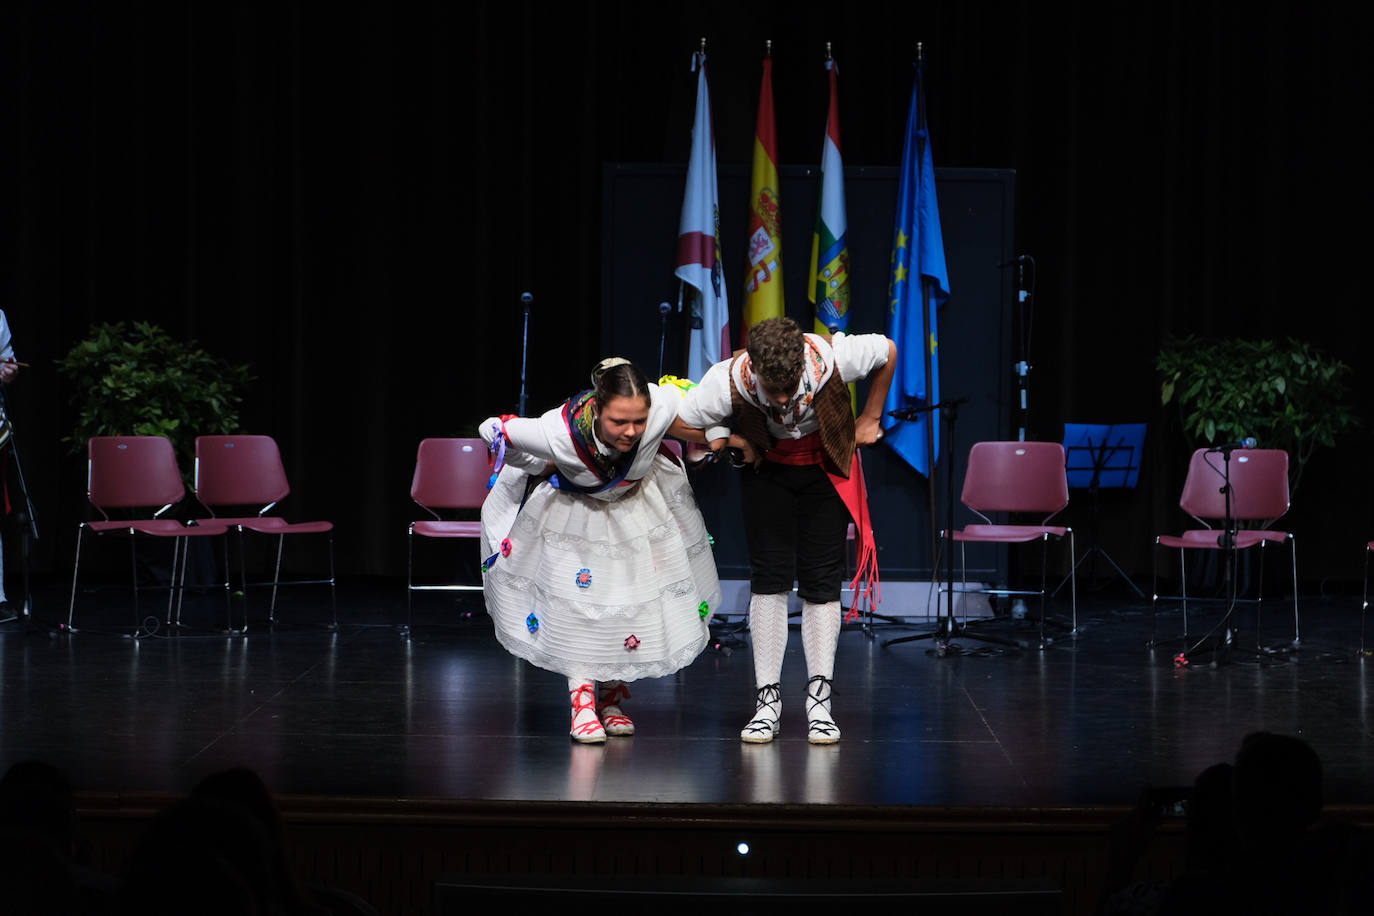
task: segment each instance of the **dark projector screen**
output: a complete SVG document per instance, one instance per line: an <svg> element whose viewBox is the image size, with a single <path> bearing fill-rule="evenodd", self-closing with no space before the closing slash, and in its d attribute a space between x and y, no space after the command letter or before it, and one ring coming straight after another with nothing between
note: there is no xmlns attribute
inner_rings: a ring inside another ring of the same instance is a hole
<svg viewBox="0 0 1374 916"><path fill-rule="evenodd" d="M1017 289L1014 271L997 266L1013 255L1014 172L1007 170L937 169L937 187L951 294L938 319L940 388L943 399L968 398L956 415L953 480L956 526L974 519L957 501L969 447L979 440L1014 438L1014 368L1012 312ZM612 164L605 167L603 189L602 353L631 358L651 376L684 373L685 322L678 310L678 283L673 272L686 166ZM931 498L927 480L880 443L862 455L883 578L897 580L932 579ZM849 333L884 332L898 170L857 167L845 170L852 295ZM819 179L816 168L780 168L783 235L783 270L788 314L810 331L814 321L806 289ZM721 578L748 578L748 559L738 507L737 470L711 465L692 475L698 499L715 544ZM732 346L738 346L750 172L746 166L719 167L722 249L732 321ZM968 555L970 577L985 581L1005 581L1005 547L974 544ZM943 443L935 473L935 523L945 527L948 479ZM671 305L665 320L659 305Z"/></svg>

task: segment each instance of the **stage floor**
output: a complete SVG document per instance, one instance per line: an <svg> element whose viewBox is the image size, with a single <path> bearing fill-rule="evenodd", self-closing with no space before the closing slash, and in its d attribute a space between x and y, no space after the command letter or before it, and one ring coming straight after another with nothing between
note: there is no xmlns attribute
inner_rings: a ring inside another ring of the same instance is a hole
<svg viewBox="0 0 1374 916"><path fill-rule="evenodd" d="M264 594L254 593L247 636L222 635L223 601L205 595L189 601L183 619L195 628L127 639L134 615L122 591L83 594L74 635L41 626L65 618L67 593L58 582L35 593L36 626L8 622L0 631L0 765L35 756L66 767L80 792L182 792L213 770L249 765L280 795L641 803L1061 807L1131 804L1143 785L1184 785L1209 764L1230 759L1244 734L1260 729L1299 735L1315 747L1325 763L1329 804L1374 804L1374 750L1369 707L1370 662L1359 657L1359 598L1303 598L1303 646L1295 655L1259 658L1240 653L1213 669L1200 654L1185 668L1174 665L1175 646L1148 650L1152 621L1148 603L1086 592L1079 601L1080 632L1039 650L1032 628L1001 619L977 630L1030 641L1030 648L1004 648L961 636L954 643L966 651L937 656L933 640L883 647L882 641L924 629L923 621L843 629L837 658L835 711L844 739L833 747L807 745L803 697L806 674L800 635L794 625L784 668L784 730L771 745L742 745L737 734L752 711L752 666L745 634L722 633L726 651L710 648L677 676L632 684L636 736L583 747L569 741L566 681L509 656L496 643L478 597L417 594L415 627L407 640L397 632L406 604L401 583L340 584L337 633L320 626L329 617L321 589L299 589L284 596L276 629L265 626ZM1291 604L1266 603L1265 637L1277 645L1292 636ZM1217 618L1216 610L1194 609L1193 626L1199 636ZM1176 608L1162 616L1161 629L1175 633L1181 620ZM1245 613L1239 642L1254 644L1253 619ZM1067 602L1052 602L1051 612L1067 614Z"/></svg>

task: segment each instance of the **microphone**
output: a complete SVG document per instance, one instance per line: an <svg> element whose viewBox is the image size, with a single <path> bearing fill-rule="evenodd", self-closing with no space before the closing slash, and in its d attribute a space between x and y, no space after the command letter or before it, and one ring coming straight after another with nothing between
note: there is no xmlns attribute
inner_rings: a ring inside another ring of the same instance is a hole
<svg viewBox="0 0 1374 916"><path fill-rule="evenodd" d="M671 311L672 307L670 303L665 301L659 303L658 310L660 314L666 316Z"/></svg>
<svg viewBox="0 0 1374 916"><path fill-rule="evenodd" d="M1208 449L1208 453L1228 452L1239 449L1252 449L1256 447L1257 441L1256 437L1247 437L1239 441L1228 443Z"/></svg>
<svg viewBox="0 0 1374 916"><path fill-rule="evenodd" d="M1001 269L1030 260L1029 256L1024 254L1016 256L1011 259L1001 262L996 266Z"/></svg>
<svg viewBox="0 0 1374 916"><path fill-rule="evenodd" d="M527 291L521 294L520 301L527 307L533 303L533 295Z"/></svg>

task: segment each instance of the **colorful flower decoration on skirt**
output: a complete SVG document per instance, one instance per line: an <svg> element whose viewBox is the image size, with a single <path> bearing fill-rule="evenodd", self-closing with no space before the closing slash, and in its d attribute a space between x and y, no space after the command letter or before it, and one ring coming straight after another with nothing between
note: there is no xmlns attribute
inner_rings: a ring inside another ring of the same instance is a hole
<svg viewBox="0 0 1374 916"><path fill-rule="evenodd" d="M710 613L709 603L706 601L702 601L699 605L698 609L699 617L703 619L707 618Z"/></svg>
<svg viewBox="0 0 1374 916"><path fill-rule="evenodd" d="M481 563L481 571L484 575L494 565L498 558L498 554L493 554Z"/></svg>
<svg viewBox="0 0 1374 916"><path fill-rule="evenodd" d="M583 568L578 571L575 579L576 585L580 588L589 588L592 583L592 576L589 569Z"/></svg>
<svg viewBox="0 0 1374 916"><path fill-rule="evenodd" d="M624 643L627 650L634 650L640 645L640 641L638 637L632 634L625 639Z"/></svg>
<svg viewBox="0 0 1374 916"><path fill-rule="evenodd" d="M508 537L501 542L500 548L500 552L503 557L509 557L512 550L512 543Z"/></svg>
<svg viewBox="0 0 1374 916"><path fill-rule="evenodd" d="M527 628L531 634L535 633L539 628L539 621L535 614L531 613L527 617L525 621Z"/></svg>
<svg viewBox="0 0 1374 916"><path fill-rule="evenodd" d="M708 533L707 536L708 546L714 547L715 543L714 537Z"/></svg>

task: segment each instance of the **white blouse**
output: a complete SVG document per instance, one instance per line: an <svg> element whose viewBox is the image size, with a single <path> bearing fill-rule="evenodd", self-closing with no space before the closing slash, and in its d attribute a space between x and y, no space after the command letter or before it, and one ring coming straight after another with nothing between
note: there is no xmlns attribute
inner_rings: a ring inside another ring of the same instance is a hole
<svg viewBox="0 0 1374 916"><path fill-rule="evenodd" d="M816 431L820 425L807 394L808 379L816 389L837 370L844 384L859 380L886 364L889 350L889 340L881 334L848 335L837 332L829 343L822 337L812 334L805 335L814 352L820 355L824 365L806 365L791 411L776 419L772 410L764 409L770 434L778 439L802 437ZM714 364L697 385L686 392L678 412L686 426L706 430L708 441L727 436L731 430L721 425L733 412L731 397L731 360ZM768 403L766 397L760 391L747 392L741 387L745 398L761 408Z"/></svg>
<svg viewBox="0 0 1374 916"><path fill-rule="evenodd" d="M512 466L538 473L546 463L553 462L561 476L575 485L586 487L597 486L603 481L582 462L563 417L563 404L536 418L513 418L505 421L504 427L507 438L506 462ZM650 384L650 409L645 431L639 443L639 450L625 477L628 482L645 477L652 466L660 443L677 414L681 399L678 388ZM489 446L503 426L498 417L482 421L480 434ZM617 498L625 488L615 487L589 495L608 500ZM614 455L614 450L593 439L602 455Z"/></svg>

